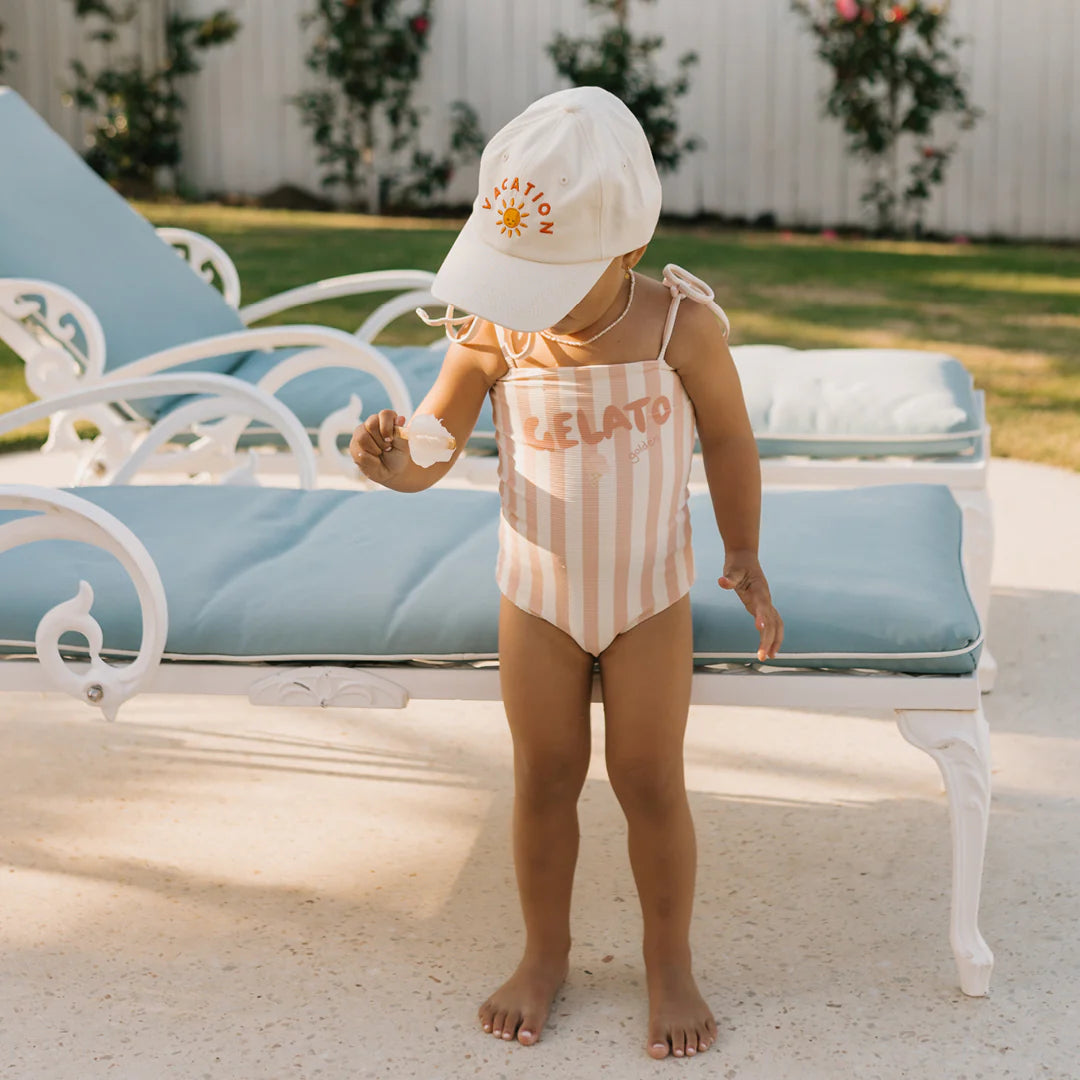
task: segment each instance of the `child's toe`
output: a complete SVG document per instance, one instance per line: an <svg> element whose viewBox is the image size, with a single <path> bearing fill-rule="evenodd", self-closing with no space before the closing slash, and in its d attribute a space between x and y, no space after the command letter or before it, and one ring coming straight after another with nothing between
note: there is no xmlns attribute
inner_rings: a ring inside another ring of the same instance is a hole
<svg viewBox="0 0 1080 1080"><path fill-rule="evenodd" d="M525 1045L530 1045L534 1043L538 1040L542 1024L541 1018L527 1014L523 1018L518 1035L518 1040Z"/></svg>
<svg viewBox="0 0 1080 1080"><path fill-rule="evenodd" d="M666 1032L660 1024L650 1024L648 1034L646 1046L647 1052L652 1058L659 1059L666 1057L669 1052L669 1042Z"/></svg>

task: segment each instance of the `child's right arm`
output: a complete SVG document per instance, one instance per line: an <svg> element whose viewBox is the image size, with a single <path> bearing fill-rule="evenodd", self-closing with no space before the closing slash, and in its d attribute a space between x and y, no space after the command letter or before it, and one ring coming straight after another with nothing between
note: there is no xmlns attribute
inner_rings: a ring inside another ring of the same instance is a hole
<svg viewBox="0 0 1080 1080"><path fill-rule="evenodd" d="M390 408L369 416L354 432L350 446L351 456L366 477L386 487L403 492L416 492L431 486L446 475L462 451L475 426L485 397L493 384L507 369L491 323L482 322L475 337L468 345L450 344L436 382L417 408L415 413L434 415L456 440L456 448L450 460L423 469L412 460L407 440L393 434L395 425L403 426L407 420Z"/></svg>

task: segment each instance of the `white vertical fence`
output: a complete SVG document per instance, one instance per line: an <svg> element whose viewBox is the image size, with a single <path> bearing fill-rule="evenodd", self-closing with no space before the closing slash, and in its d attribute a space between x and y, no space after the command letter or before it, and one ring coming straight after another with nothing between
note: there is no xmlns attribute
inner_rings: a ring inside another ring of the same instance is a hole
<svg viewBox="0 0 1080 1080"><path fill-rule="evenodd" d="M672 213L709 212L752 220L769 212L781 223L817 226L859 222L863 168L846 156L839 124L820 115L829 72L815 56L813 40L786 0L659 0L634 7L635 27L666 37L661 62L673 68L674 58L691 48L700 54L690 94L681 101L682 130L703 137L705 146L665 180L665 209ZM953 28L968 38L960 51L974 100L985 112L973 131L957 133L961 147L925 218L932 229L976 235L1080 239L1080 0L951 0ZM309 136L289 99L313 79L302 62L308 41L298 22L312 0L173 0L173 8L202 13L227 4L244 25L237 41L207 54L205 71L189 84L184 173L200 191L258 193L285 182L318 191L319 174ZM558 29L577 34L594 24L582 0L436 0L431 45L417 99L427 109L423 137L433 147L444 145L448 103L459 97L475 106L488 135L537 97L560 86L544 48ZM71 56L99 62L103 49L83 42L84 30L71 15L71 0L0 0L0 18L21 58L8 72L9 81L76 146L83 140L85 122L60 102ZM161 46L153 4L144 3L132 32L148 54ZM474 193L475 167L460 170L445 198L452 203L469 203Z"/></svg>

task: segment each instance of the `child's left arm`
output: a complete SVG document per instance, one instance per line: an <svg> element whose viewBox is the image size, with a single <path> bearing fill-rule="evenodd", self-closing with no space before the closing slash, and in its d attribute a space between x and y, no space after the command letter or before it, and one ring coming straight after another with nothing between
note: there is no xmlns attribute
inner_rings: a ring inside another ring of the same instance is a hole
<svg viewBox="0 0 1080 1080"><path fill-rule="evenodd" d="M758 558L761 499L761 478L758 452L737 373L721 323L710 309L691 303L682 304L671 342L671 364L676 368L693 405L715 517L725 545L725 569L717 584L735 591L754 620L760 634L759 661L776 656L783 639L783 621L772 602L769 587Z"/></svg>

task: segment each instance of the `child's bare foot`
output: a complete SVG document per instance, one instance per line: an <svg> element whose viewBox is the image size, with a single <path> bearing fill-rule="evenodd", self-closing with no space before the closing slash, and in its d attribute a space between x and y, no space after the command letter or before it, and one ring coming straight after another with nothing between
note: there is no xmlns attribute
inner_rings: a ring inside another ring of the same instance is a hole
<svg viewBox="0 0 1080 1080"><path fill-rule="evenodd" d="M683 965L655 966L648 967L648 980L650 1008L647 1051L650 1056L657 1059L665 1057L670 1053L677 1057L692 1056L707 1049L717 1039L717 1027L712 1013L699 992L689 967Z"/></svg>
<svg viewBox="0 0 1080 1080"><path fill-rule="evenodd" d="M512 976L483 1003L478 1014L483 1030L505 1040L517 1039L526 1046L536 1042L547 1019L553 999L568 973L568 961L565 957L560 960L534 961L523 959Z"/></svg>

